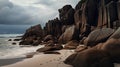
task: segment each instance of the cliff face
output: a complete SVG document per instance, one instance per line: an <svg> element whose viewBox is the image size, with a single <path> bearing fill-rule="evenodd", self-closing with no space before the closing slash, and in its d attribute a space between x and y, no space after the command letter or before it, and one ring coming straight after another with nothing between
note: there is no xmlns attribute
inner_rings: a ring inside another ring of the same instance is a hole
<svg viewBox="0 0 120 67"><path fill-rule="evenodd" d="M49 20L46 24L44 28L40 34L39 32L39 35L43 34L43 35L42 39L43 38L48 35L51 35L55 37L60 40L60 44L62 40L63 41L65 41L61 43L66 43L71 40L80 40L84 37L87 37L90 32L98 28L108 28L117 29L120 25L120 0L82 0L76 5L75 9L70 5L66 5L62 7L62 8L58 10L59 12L59 17L60 19L57 18L53 20ZM71 33L68 29L70 28L72 30ZM24 35L23 38L24 40L26 37L26 35ZM27 31L25 34L29 34ZM32 31L35 33L37 32ZM40 29L39 31L41 31ZM66 34L68 35L65 35Z"/></svg>

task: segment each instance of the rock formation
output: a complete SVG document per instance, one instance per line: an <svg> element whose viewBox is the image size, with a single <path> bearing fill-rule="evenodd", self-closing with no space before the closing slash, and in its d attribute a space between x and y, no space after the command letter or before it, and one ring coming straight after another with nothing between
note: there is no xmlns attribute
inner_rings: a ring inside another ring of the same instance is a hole
<svg viewBox="0 0 120 67"><path fill-rule="evenodd" d="M80 0L76 6L75 5L75 9L70 5L66 5L59 9L58 10L59 14L59 18L53 19L54 20L49 20L45 25L43 29L42 30L41 25L37 25L30 28L25 31L27 32L23 35L22 40L20 43L20 45L34 45L32 46L38 45L42 42L41 41L45 44L44 47L37 50L39 52L54 53L52 52L45 52L48 51L59 50L63 48L61 44L66 44L65 47L71 49L71 48L75 48L76 53L73 54L68 57L64 62L67 64L69 64L75 67L114 67L113 63L120 63L120 50L119 52L120 46L120 22L120 0ZM78 44L80 44L81 42L82 46ZM90 46L91 48L88 47Z"/></svg>
<svg viewBox="0 0 120 67"><path fill-rule="evenodd" d="M31 45L35 46L40 44L43 37L43 31L40 24L38 25L36 25L26 30L25 34L23 35L22 40L20 43L20 45Z"/></svg>

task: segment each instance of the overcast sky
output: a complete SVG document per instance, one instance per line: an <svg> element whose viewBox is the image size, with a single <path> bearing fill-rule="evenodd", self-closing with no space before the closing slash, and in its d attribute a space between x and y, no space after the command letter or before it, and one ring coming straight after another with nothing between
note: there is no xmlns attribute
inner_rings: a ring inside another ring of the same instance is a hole
<svg viewBox="0 0 120 67"><path fill-rule="evenodd" d="M63 6L67 4L71 4L74 8L75 6L78 2L80 0L0 0L0 33L19 33L24 32L26 28L30 27L32 25L41 24L43 27L44 25L48 20L53 19L56 17L58 17L58 9L63 7Z"/></svg>

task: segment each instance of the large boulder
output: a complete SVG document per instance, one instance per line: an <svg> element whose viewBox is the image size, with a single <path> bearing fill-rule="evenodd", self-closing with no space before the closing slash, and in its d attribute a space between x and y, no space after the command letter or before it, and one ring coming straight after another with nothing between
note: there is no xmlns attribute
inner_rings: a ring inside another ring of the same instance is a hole
<svg viewBox="0 0 120 67"><path fill-rule="evenodd" d="M35 46L40 44L43 37L43 31L40 24L38 25L32 26L31 28L27 29L25 34L24 34L20 43L18 44L23 45L31 45Z"/></svg>
<svg viewBox="0 0 120 67"><path fill-rule="evenodd" d="M87 46L91 46L92 47L98 44L98 43L105 42L114 32L114 30L109 28L103 28L101 29L97 29L91 32L88 37L84 40L84 44Z"/></svg>
<svg viewBox="0 0 120 67"><path fill-rule="evenodd" d="M109 52L111 57L113 58L111 59L115 62L119 62L120 64L120 50L119 52L120 48L120 28L118 28L115 33L110 36L112 37L108 37L110 38L104 43L98 44L97 47L99 49ZM101 46L100 47L100 45L101 45Z"/></svg>
<svg viewBox="0 0 120 67"><path fill-rule="evenodd" d="M102 47L101 45L101 50L107 51L110 55L114 63L120 63L120 39L116 39L112 38L108 40L106 41L108 42L103 43Z"/></svg>
<svg viewBox="0 0 120 67"><path fill-rule="evenodd" d="M64 49L76 49L79 44L79 42L75 40L73 40L65 44Z"/></svg>
<svg viewBox="0 0 120 67"><path fill-rule="evenodd" d="M61 22L65 25L69 25L74 24L74 14L75 12L71 5L64 5L66 6L62 6L64 7L58 10L59 11L59 15Z"/></svg>
<svg viewBox="0 0 120 67"><path fill-rule="evenodd" d="M50 20L47 22L44 28L44 37L48 35L51 35L58 38L62 33L62 25L61 21L57 18L56 19Z"/></svg>
<svg viewBox="0 0 120 67"><path fill-rule="evenodd" d="M69 64L73 66L74 67L114 67L114 65L110 59L109 56L110 55L105 52L101 50L93 49L90 48L90 49L85 50L81 52L79 52L75 54L73 54L67 58L64 62L67 64Z"/></svg>
<svg viewBox="0 0 120 67"><path fill-rule="evenodd" d="M66 43L70 41L71 40L78 40L79 38L79 34L76 29L74 25L71 26L67 28L66 29L64 33L59 37L59 42L62 43Z"/></svg>

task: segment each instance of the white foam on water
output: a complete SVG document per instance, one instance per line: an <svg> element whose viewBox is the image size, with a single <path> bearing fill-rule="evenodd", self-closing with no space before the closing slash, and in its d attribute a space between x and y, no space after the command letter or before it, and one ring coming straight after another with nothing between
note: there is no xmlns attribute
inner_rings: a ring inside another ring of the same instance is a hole
<svg viewBox="0 0 120 67"><path fill-rule="evenodd" d="M0 44L0 59L18 58L18 57L25 57L26 54L28 53L31 53L31 52L36 52L36 51L38 48L43 47L43 46L40 45L40 46L29 46L29 47L21 47L18 45L19 42L18 41L8 41L8 39L13 39L16 38L16 36L18 36L18 35L14 35L14 34L12 34L13 35L12 38L10 38L11 37L11 34L9 34L9 36L5 34L6 35L5 38L0 38L0 42L1 44ZM16 45L12 45L13 42L17 43ZM3 35L3 34L2 34ZM10 36L10 37L9 36ZM18 37L19 38L19 37Z"/></svg>

